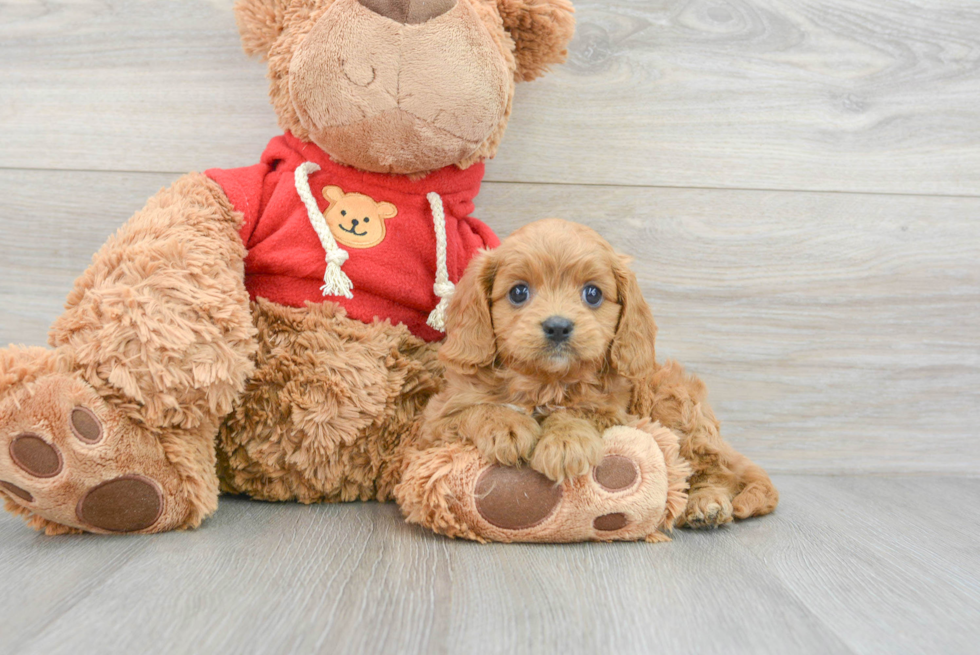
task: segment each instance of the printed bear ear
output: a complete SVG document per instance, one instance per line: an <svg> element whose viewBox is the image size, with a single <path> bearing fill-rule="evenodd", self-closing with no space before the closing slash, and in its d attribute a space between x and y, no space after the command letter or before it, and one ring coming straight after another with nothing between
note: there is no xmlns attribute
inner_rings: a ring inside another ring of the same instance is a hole
<svg viewBox="0 0 980 655"><path fill-rule="evenodd" d="M380 202L378 205L378 216L383 219L389 219L395 217L397 214L397 209L395 205L389 202Z"/></svg>
<svg viewBox="0 0 980 655"><path fill-rule="evenodd" d="M284 23L284 14L290 0L237 0L234 9L244 51L250 56L258 55L264 59L268 56L269 51L282 32Z"/></svg>
<svg viewBox="0 0 980 655"><path fill-rule="evenodd" d="M345 194L341 188L336 186L327 186L323 188L322 193L325 199L327 199L331 204L335 203L343 198Z"/></svg>
<svg viewBox="0 0 980 655"><path fill-rule="evenodd" d="M574 8L569 0L495 0L505 28L515 42L516 76L518 80L530 81L546 73L550 65L564 62L567 56L567 46L573 36L575 27Z"/></svg>

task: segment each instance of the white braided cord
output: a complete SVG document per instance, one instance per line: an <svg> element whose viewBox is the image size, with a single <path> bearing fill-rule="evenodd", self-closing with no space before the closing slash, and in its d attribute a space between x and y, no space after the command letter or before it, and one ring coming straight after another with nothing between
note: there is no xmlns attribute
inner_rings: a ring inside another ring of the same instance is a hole
<svg viewBox="0 0 980 655"><path fill-rule="evenodd" d="M325 220L323 213L319 209L309 185L309 175L320 170L319 166L312 162L305 162L296 168L294 179L297 192L307 211L309 219L325 251L326 268L324 275L324 285L320 288L324 296L343 296L349 299L353 298L352 292L353 284L347 275L342 271L342 267L349 257L348 252L339 247Z"/></svg>
<svg viewBox="0 0 980 655"><path fill-rule="evenodd" d="M445 214L441 197L435 192L429 192L426 196L430 204L436 239L436 261L437 267L434 287L434 293L440 300L428 317L427 324L434 329L441 332L445 332L445 321L449 302L455 291L455 285L449 280L447 264L447 240Z"/></svg>

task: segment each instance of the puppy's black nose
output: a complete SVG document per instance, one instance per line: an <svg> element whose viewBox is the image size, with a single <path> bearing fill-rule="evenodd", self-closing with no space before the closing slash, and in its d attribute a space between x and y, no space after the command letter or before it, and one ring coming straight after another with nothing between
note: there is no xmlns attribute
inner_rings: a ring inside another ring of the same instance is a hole
<svg viewBox="0 0 980 655"><path fill-rule="evenodd" d="M357 227L358 223L359 225L359 220L357 219L353 219L351 225L352 225L352 229Z"/></svg>
<svg viewBox="0 0 980 655"><path fill-rule="evenodd" d="M574 328L574 323L569 319L559 316L552 316L543 321L541 325L545 336L548 340L556 344L566 341L570 336Z"/></svg>

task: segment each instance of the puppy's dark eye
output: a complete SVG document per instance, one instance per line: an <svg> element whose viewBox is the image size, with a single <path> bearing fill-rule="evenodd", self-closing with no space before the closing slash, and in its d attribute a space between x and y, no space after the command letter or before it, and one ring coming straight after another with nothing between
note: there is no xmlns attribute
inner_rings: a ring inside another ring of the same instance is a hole
<svg viewBox="0 0 980 655"><path fill-rule="evenodd" d="M511 303L518 306L523 304L528 300L530 291L528 284L520 283L511 288L508 294L508 297Z"/></svg>
<svg viewBox="0 0 980 655"><path fill-rule="evenodd" d="M370 219L368 218L370 217L365 217L364 219L364 223L368 223Z"/></svg>
<svg viewBox="0 0 980 655"><path fill-rule="evenodd" d="M584 287L582 291L582 296L583 300L589 307L596 308L600 306L603 300L603 295L601 290L597 286L590 284Z"/></svg>
<svg viewBox="0 0 980 655"><path fill-rule="evenodd" d="M340 212L342 216L346 216L346 212L345 210L341 210L341 212Z"/></svg>

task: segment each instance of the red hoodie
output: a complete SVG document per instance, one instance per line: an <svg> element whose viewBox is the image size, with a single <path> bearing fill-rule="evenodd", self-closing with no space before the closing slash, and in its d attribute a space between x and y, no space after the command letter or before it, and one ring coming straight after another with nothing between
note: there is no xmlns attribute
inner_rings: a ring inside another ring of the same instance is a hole
<svg viewBox="0 0 980 655"><path fill-rule="evenodd" d="M445 270L451 283L457 282L477 250L499 246L499 240L485 224L469 216L484 173L482 162L463 170L451 165L413 181L404 176L365 172L335 163L318 147L287 134L271 139L258 165L235 169L211 169L205 173L222 187L234 207L245 216L240 235L248 251L245 263L245 284L252 298L262 297L287 306L302 307L307 302L335 301L345 307L350 317L368 323L377 318L405 324L413 334L430 342L443 338L443 333L427 324L427 319L439 300L434 290L437 272L437 229L439 205L444 208L446 243ZM329 259L341 266L332 273L350 281L349 298L342 295L346 289L325 281L329 249L334 253ZM312 195L305 206L301 194L305 187ZM452 289L443 285L446 296Z"/></svg>

